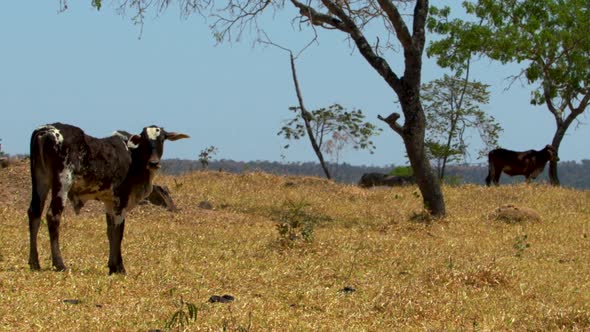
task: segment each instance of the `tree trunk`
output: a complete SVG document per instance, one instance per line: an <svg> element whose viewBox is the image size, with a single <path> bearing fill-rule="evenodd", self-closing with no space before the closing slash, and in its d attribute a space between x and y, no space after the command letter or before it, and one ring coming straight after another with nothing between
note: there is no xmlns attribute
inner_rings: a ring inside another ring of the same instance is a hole
<svg viewBox="0 0 590 332"><path fill-rule="evenodd" d="M307 17L311 24L325 28L335 28L348 34L357 46L359 52L393 90L398 96L404 113L405 121L403 128L395 122L401 116L395 112L386 118L377 117L387 123L397 133L402 137L419 187L422 193L425 207L429 210L434 217L443 217L446 211L441 188L427 158L424 141L425 135L425 117L420 100L420 91L422 64L422 58L425 42L425 28L429 5L429 0L416 0L415 5L411 32L397 6L393 1L378 0L373 6L378 5L391 24L397 38L402 45L404 58L404 74L401 78L393 71L386 60L377 53L365 37L362 30L339 2L328 0L320 0L324 7L328 10L329 14L322 13L309 6L309 2L303 3L296 0L291 0L294 6L298 8L301 15Z"/></svg>
<svg viewBox="0 0 590 332"><path fill-rule="evenodd" d="M454 115L451 115L452 119L451 122L451 126L447 140L445 148L446 148L446 152L443 158L442 166L439 175L439 180L442 182L444 179L445 172L447 161L449 156L449 152L451 147L452 140L458 119L458 110L455 118Z"/></svg>
<svg viewBox="0 0 590 332"><path fill-rule="evenodd" d="M310 123L311 118L311 114L307 111L304 105L303 100L302 94L300 90L299 83L297 78L294 57L292 53L290 53L290 60L293 80L296 92L300 107L301 113L310 142L315 153L325 174L327 179L331 179L331 175L323 157L320 146L318 145L312 129Z"/></svg>
<svg viewBox="0 0 590 332"><path fill-rule="evenodd" d="M378 116L379 119L385 122L396 132L402 137L418 186L422 194L424 207L428 210L433 217L444 217L446 213L444 199L438 178L433 172L428 158L427 157L424 141L425 131L425 115L420 102L414 98L400 98L400 102L406 116L403 128L395 121L401 116L395 112L386 118ZM417 96L417 92L413 96Z"/></svg>
<svg viewBox="0 0 590 332"><path fill-rule="evenodd" d="M567 129L567 128L563 123L562 125L558 125L552 141L552 145L556 151L559 157L559 147ZM549 171L548 176L549 174L550 183L555 186L560 186L560 181L558 175L558 165L557 161L551 160L549 166Z"/></svg>
<svg viewBox="0 0 590 332"><path fill-rule="evenodd" d="M424 113L420 103L409 106L415 109L403 113L413 113L413 117L406 119L404 135L402 136L415 177L420 190L423 196L423 202L425 209L429 211L433 217L442 217L446 214L444 200L439 181L433 172L428 158L427 157L424 143L425 123Z"/></svg>

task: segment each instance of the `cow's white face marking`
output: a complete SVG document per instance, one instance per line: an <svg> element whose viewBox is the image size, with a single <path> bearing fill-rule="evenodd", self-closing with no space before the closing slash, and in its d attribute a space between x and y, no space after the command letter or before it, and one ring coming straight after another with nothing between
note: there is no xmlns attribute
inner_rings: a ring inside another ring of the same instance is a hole
<svg viewBox="0 0 590 332"><path fill-rule="evenodd" d="M66 202L68 193L72 185L73 181L73 170L72 165L65 164L63 170L59 174L59 179L61 186L61 187L58 193L59 197L62 199L63 205Z"/></svg>
<svg viewBox="0 0 590 332"><path fill-rule="evenodd" d="M59 130L53 126L49 125L45 125L37 128L37 130L45 129L46 133L52 135L55 141L59 144L61 144L63 141L63 136Z"/></svg>
<svg viewBox="0 0 590 332"><path fill-rule="evenodd" d="M132 142L134 141L130 140L127 143L127 147L130 149L134 149L138 147L138 145Z"/></svg>
<svg viewBox="0 0 590 332"><path fill-rule="evenodd" d="M161 129L157 127L151 127L146 129L147 134L149 139L152 140L156 140L159 136L161 132Z"/></svg>

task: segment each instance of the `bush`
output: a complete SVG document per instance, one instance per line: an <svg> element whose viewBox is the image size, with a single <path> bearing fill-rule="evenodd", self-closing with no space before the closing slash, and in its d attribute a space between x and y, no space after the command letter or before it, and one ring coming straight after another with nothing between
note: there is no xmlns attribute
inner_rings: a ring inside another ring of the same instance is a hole
<svg viewBox="0 0 590 332"><path fill-rule="evenodd" d="M315 225L317 221L317 218L304 210L310 205L303 200L298 202L288 201L285 203L285 207L278 212L278 220L276 226L279 236L279 241L283 246L292 247L295 241L300 240L309 243L313 241L313 234Z"/></svg>
<svg viewBox="0 0 590 332"><path fill-rule="evenodd" d="M395 167L389 174L389 175L396 176L408 177L413 176L413 169L410 167L412 166L397 166L399 167Z"/></svg>

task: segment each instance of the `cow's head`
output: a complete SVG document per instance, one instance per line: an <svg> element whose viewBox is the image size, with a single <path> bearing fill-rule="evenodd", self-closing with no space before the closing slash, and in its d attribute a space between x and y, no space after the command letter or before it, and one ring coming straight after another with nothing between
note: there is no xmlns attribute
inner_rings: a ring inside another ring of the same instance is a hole
<svg viewBox="0 0 590 332"><path fill-rule="evenodd" d="M551 145L546 145L546 146L544 149L548 155L549 156L549 160L553 162L556 162L560 160L558 156L557 150Z"/></svg>
<svg viewBox="0 0 590 332"><path fill-rule="evenodd" d="M174 141L179 139L188 138L190 137L185 134L165 131L163 128L156 126L148 126L150 127L145 127L140 135L132 135L127 141L127 147L131 150L134 161L139 162L147 168L153 170L160 168L160 163L163 152L164 142L166 140Z"/></svg>

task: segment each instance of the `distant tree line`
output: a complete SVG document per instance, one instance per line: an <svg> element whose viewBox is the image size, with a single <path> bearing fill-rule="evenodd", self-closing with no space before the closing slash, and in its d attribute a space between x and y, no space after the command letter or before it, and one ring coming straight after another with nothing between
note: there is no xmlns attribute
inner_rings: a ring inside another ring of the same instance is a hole
<svg viewBox="0 0 590 332"><path fill-rule="evenodd" d="M251 161L247 162L222 159L209 162L208 170L235 173L240 173L258 171L278 175L311 176L323 177L324 173L319 163L315 162L294 162L288 163L265 161ZM579 189L590 189L590 160L582 160L581 162L571 161L559 161L560 179L563 186ZM341 183L356 184L364 173L376 172L389 174L397 165L379 166L358 166L345 163L341 164L327 163L334 175L333 180ZM488 171L488 164L478 164L476 165L449 165L446 178L448 184L475 184L484 185L484 180ZM197 160L175 159L167 159L162 162L162 171L166 174L176 175L188 172L197 171L202 169L201 163ZM500 184L507 184L524 182L524 177L520 176L511 177L503 174L500 180ZM549 183L548 170L546 169L534 183Z"/></svg>

